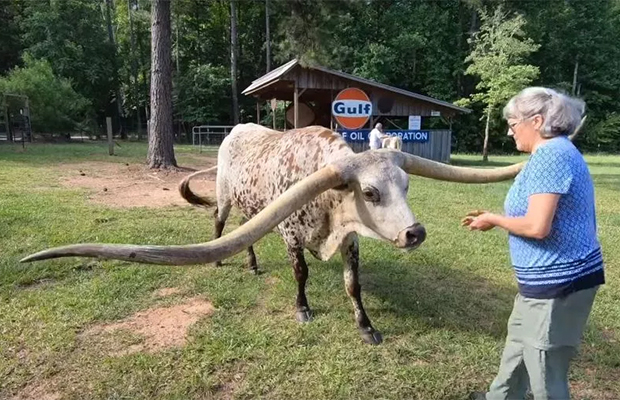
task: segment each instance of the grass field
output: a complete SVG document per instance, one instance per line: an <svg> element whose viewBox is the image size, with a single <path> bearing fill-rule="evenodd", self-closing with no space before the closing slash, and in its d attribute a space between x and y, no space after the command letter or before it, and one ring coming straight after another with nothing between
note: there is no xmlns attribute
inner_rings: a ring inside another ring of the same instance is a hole
<svg viewBox="0 0 620 400"><path fill-rule="evenodd" d="M361 240L361 280L366 311L386 341L378 347L363 344L355 327L352 308L344 289L340 257L324 263L307 256L310 272L307 295L316 317L310 324L298 324L294 317L295 284L282 240L271 233L254 246L263 274L255 276L245 270L245 253L234 257L223 266L168 267L70 258L24 265L17 262L23 256L48 247L80 242L103 242L153 244L186 244L209 240L213 230L212 213L190 207L114 209L86 202L86 190L66 188L59 183L59 163L109 161L106 144L30 145L24 153L19 146L0 145L0 398L86 399L464 399L471 390L484 390L496 372L516 286L509 261L505 232L472 233L459 226L460 218L470 209L483 208L499 211L510 183L470 186L412 177L409 194L410 207L429 232L426 241L417 251L402 253L387 243L366 239ZM599 293L581 352L572 369L571 383L575 399L620 399L620 156L587 156L596 185L599 232L606 263L607 283ZM190 327L186 345L153 352L121 353L113 351L141 342L139 335L123 332L110 333L100 340L85 339L83 332L96 325L117 321L149 308L176 304L198 295L212 303L216 311ZM147 149L143 144L122 143L113 162L142 163ZM179 162L201 156L187 145L176 148ZM182 292L165 298L153 296L156 289L176 287ZM456 165L479 165L477 156L456 156ZM491 165L504 165L524 157L491 157Z"/></svg>

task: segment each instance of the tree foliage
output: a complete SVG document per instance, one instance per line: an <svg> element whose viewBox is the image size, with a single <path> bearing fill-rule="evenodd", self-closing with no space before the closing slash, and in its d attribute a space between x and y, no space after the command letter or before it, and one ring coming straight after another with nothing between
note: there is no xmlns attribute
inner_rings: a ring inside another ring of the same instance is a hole
<svg viewBox="0 0 620 400"><path fill-rule="evenodd" d="M49 62L42 60L36 60L27 55L24 60L24 66L13 69L4 77L0 77L0 94L15 94L24 95L28 97L31 114L31 123L33 130L41 132L61 132L72 131L79 127L83 128L87 120L89 107L89 101L74 90L70 81L55 75Z"/></svg>
<svg viewBox="0 0 620 400"><path fill-rule="evenodd" d="M474 114L457 117L453 126L458 151L479 151L484 142L485 118L489 114L489 148L493 151L514 151L514 147L504 136L506 128L499 110L508 97L526 85L544 85L581 96L587 102L588 124L578 140L581 149L616 151L620 146L620 130L615 122L620 105L620 5L617 0L556 0L534 1L478 0L269 0L272 69L296 57L304 64L318 64L447 101L469 98ZM24 55L47 60L57 78L69 79L74 90L89 101L91 113L102 126L106 116L113 116L115 91L118 85L123 100L122 111L134 132L139 120L144 125L150 112L150 0L112 0L112 23L116 45L116 71L111 61L115 51L106 32L106 0L5 0L0 3L0 51L0 75L22 65ZM173 105L176 131L188 131L191 125L202 123L229 124L233 122L231 85L230 0L174 0L172 7ZM239 93L255 79L263 75L267 66L266 51L265 0L236 1L238 45L237 71L240 118L242 122L255 121L255 100ZM507 25L489 30L500 6ZM494 45L477 45L481 41Z"/></svg>
<svg viewBox="0 0 620 400"><path fill-rule="evenodd" d="M500 5L491 15L486 10L481 10L481 26L479 31L475 33L470 41L472 45L472 51L464 60L470 64L464 73L480 78L475 91L470 97L460 101L460 105L469 105L470 101L483 103L486 121L485 136L482 153L485 161L487 160L490 122L494 112L521 90L529 85L539 74L539 68L525 63L526 58L540 47L528 38L524 37L523 27L525 23L523 16L518 14L510 18Z"/></svg>

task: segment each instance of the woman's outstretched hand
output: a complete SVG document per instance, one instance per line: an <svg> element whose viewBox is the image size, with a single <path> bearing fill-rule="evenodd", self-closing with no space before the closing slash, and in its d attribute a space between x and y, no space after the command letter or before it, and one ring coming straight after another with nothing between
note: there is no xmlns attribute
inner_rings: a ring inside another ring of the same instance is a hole
<svg viewBox="0 0 620 400"><path fill-rule="evenodd" d="M465 218L463 218L461 222L461 226L464 226L471 230L487 231L495 227L495 225L492 220L494 215L486 211L480 210L475 210L467 213Z"/></svg>

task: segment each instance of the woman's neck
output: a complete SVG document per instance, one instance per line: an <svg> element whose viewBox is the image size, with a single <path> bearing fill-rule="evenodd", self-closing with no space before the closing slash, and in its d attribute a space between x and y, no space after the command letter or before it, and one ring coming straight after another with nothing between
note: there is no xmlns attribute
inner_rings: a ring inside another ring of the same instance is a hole
<svg viewBox="0 0 620 400"><path fill-rule="evenodd" d="M541 145L547 142L553 138L545 138L541 137L533 144L531 154L534 154Z"/></svg>

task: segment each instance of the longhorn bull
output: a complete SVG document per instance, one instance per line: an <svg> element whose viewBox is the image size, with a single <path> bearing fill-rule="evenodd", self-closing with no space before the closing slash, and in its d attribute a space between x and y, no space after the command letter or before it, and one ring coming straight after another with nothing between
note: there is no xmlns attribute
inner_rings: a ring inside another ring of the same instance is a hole
<svg viewBox="0 0 620 400"><path fill-rule="evenodd" d="M309 127L281 133L253 124L237 125L222 143L218 153L216 186L217 208L215 219L215 240L205 243L180 246L115 245L111 244L78 244L46 250L24 258L23 262L71 256L110 258L135 262L174 265L184 265L217 262L248 248L251 269L256 269L256 260L251 245L276 227L284 240L298 286L296 305L298 321L311 320L311 311L305 293L308 270L303 250L308 249L313 256L321 260L327 260L340 250L344 264L345 289L353 304L357 326L364 341L377 345L383 337L372 325L363 307L358 276L359 257L358 234L389 242L399 248L414 249L424 241L426 234L424 227L416 220L407 203L409 174L447 181L467 183L487 183L511 179L521 170L523 163L495 169L482 169L455 167L428 160L395 150L382 149L355 154L340 136L323 127ZM229 234L220 237L232 206L237 207L248 218L247 222ZM186 178L180 185L182 195L192 203L208 205L212 203L193 194L189 188L189 180L203 171Z"/></svg>

